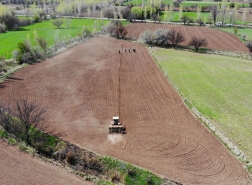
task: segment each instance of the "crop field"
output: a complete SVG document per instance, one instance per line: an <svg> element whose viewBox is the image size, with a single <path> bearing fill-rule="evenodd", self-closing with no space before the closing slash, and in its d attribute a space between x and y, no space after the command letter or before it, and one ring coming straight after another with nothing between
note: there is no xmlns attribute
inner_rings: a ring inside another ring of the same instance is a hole
<svg viewBox="0 0 252 185"><path fill-rule="evenodd" d="M147 169L166 178L187 184L214 184L231 185L244 184L252 182L248 173L240 162L218 141L213 134L206 129L204 125L191 114L189 109L184 105L183 101L153 60L146 47L140 44L106 37L97 37L75 46L41 63L20 69L2 83L0 87L0 101L11 104L15 103L16 99L24 98L37 103L47 108L47 122L51 124L47 129L52 132L56 133L63 139L101 154L114 157ZM121 123L126 127L127 134L108 134L108 127L113 116L120 116ZM136 52L131 51L136 48Z"/></svg>
<svg viewBox="0 0 252 185"><path fill-rule="evenodd" d="M84 180L84 179L74 175L74 174L54 165L41 160L40 158L33 157L29 154L20 151L17 147L9 145L4 141L0 137L0 173L1 185L15 184L24 185L31 184L42 185L46 184L51 185L73 184L84 185L92 185L93 183Z"/></svg>
<svg viewBox="0 0 252 185"><path fill-rule="evenodd" d="M249 82L252 77L252 61L223 56L202 54L197 54L190 52L163 49L155 48L153 54L156 58L158 63L170 78L178 87L184 96L188 98L197 109L210 120L229 138L234 141L236 145L244 151L251 160L252 158L252 124L251 126L252 118L251 114L252 110L252 84Z"/></svg>
<svg viewBox="0 0 252 185"><path fill-rule="evenodd" d="M232 34L219 30L206 27L192 26L177 25L165 24L143 23L134 23L127 26L127 33L126 37L132 38L136 38L138 39L141 33L148 29L153 31L159 28L169 29L173 29L181 31L185 37L185 41L180 44L186 46L187 46L190 39L194 36L204 38L206 38L208 42L207 48L215 50L223 50L227 51L244 52L248 52L248 48L241 42L239 38Z"/></svg>
<svg viewBox="0 0 252 185"><path fill-rule="evenodd" d="M8 59L8 58L12 58L12 52L17 49L17 47L18 43L23 41L28 38L34 46L36 43L34 40L34 31L36 30L38 36L41 37L46 38L47 41L49 46L50 46L54 44L56 35L62 40L71 39L69 38L75 37L82 33L83 28L84 26L89 27L92 31L94 28L94 24L96 20L97 29L100 30L102 24L107 24L109 20L103 20L103 23L99 20L85 19L70 19L71 24L69 28L66 27L66 20L62 19L64 22L62 26L58 29L51 23L55 20L51 20L45 21L41 23L37 23L29 26L23 27L18 31L10 31L6 33L1 33L0 36L0 57L2 56Z"/></svg>

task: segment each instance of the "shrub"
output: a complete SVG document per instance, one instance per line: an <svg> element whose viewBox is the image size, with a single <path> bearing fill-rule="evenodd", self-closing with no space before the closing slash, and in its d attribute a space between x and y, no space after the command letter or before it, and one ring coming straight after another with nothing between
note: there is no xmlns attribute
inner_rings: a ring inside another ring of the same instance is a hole
<svg viewBox="0 0 252 185"><path fill-rule="evenodd" d="M109 24L104 27L105 32L111 36L113 35L114 29L117 27L112 23Z"/></svg>
<svg viewBox="0 0 252 185"><path fill-rule="evenodd" d="M245 40L247 35L245 34L243 34L241 35L243 40Z"/></svg>
<svg viewBox="0 0 252 185"><path fill-rule="evenodd" d="M76 163L76 161L75 156L73 151L68 151L66 155L66 161L71 165L75 165Z"/></svg>
<svg viewBox="0 0 252 185"><path fill-rule="evenodd" d="M233 29L235 36L238 32L238 27L234 27Z"/></svg>
<svg viewBox="0 0 252 185"><path fill-rule="evenodd" d="M92 35L92 33L90 29L86 27L85 28L84 26L82 35L85 39L87 37L91 37Z"/></svg>
<svg viewBox="0 0 252 185"><path fill-rule="evenodd" d="M0 24L0 33L5 33L6 31L6 26L4 24Z"/></svg>
<svg viewBox="0 0 252 185"><path fill-rule="evenodd" d="M252 40L251 40L247 42L246 45L251 53L252 51Z"/></svg>
<svg viewBox="0 0 252 185"><path fill-rule="evenodd" d="M33 19L34 23L39 23L41 20L39 16L34 16Z"/></svg>
<svg viewBox="0 0 252 185"><path fill-rule="evenodd" d="M1 16L0 17L0 23L1 21L4 25L5 24L7 30L11 30L15 29L19 27L19 19L16 17L10 14L6 14Z"/></svg>

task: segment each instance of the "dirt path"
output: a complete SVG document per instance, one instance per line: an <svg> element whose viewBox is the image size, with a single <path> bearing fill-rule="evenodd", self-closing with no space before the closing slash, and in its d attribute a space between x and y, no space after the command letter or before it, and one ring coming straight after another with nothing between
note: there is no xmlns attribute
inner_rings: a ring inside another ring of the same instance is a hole
<svg viewBox="0 0 252 185"><path fill-rule="evenodd" d="M0 100L12 103L18 98L27 98L47 107L48 113L48 120L51 124L50 130L60 133L60 137L73 143L104 155L110 155L148 169L167 178L187 184L225 184L229 185L246 184L250 179L242 164L229 153L222 145L188 110L175 90L168 82L153 60L144 46L125 41L102 37L93 39L72 48L42 63L26 67L16 72L11 79L5 81L0 89ZM127 127L127 135L108 135L108 127L113 116L118 116L120 110L121 123ZM123 49L132 49L130 53L125 53ZM136 53L131 52L133 48L137 49Z"/></svg>

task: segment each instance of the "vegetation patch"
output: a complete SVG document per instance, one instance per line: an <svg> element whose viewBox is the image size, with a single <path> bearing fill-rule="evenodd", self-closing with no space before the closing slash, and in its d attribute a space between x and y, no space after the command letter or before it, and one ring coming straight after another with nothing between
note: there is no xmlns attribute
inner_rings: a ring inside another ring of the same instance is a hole
<svg viewBox="0 0 252 185"><path fill-rule="evenodd" d="M243 151L247 154L247 159L251 160L252 157L251 153L252 126L251 128L252 116L251 118L252 104L252 87L248 80L252 78L252 64L251 60L241 59L223 56L204 54L197 54L189 52L170 49L155 48L153 54L156 59L158 64L178 88L184 98L185 98L205 116L209 120L213 123L215 123L215 127L223 133Z"/></svg>
<svg viewBox="0 0 252 185"><path fill-rule="evenodd" d="M67 40L82 34L83 28L86 27L90 28L93 31L99 31L103 25L105 25L110 21L106 20L81 19L70 19L70 26L67 25L67 19L59 19L63 21L63 23L59 29L55 29L58 28L52 24L54 20L47 20L43 22L34 24L29 26L25 26L19 29L20 30L11 31L4 33L0 33L0 55L8 59L13 57L12 52L17 49L18 43L23 41L27 39L30 41L32 46L36 46L36 38L35 40L36 35L43 38L46 38L49 47L53 45L57 39L62 41Z"/></svg>

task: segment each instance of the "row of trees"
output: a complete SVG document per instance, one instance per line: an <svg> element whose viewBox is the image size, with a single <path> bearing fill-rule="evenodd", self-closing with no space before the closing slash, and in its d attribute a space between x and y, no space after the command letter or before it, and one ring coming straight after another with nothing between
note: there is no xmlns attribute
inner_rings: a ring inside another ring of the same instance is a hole
<svg viewBox="0 0 252 185"><path fill-rule="evenodd" d="M174 29L169 30L165 29L160 29L160 28L154 31L148 30L147 30L143 32L140 36L140 41L147 44L161 46L167 46L171 45L174 49L175 48L181 43L186 40L182 32L178 31ZM197 53L200 47L208 46L207 45L207 40L204 38L200 38L193 36L189 42L189 45L194 46L195 49Z"/></svg>

